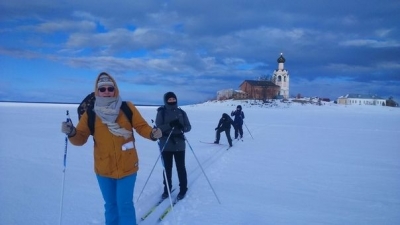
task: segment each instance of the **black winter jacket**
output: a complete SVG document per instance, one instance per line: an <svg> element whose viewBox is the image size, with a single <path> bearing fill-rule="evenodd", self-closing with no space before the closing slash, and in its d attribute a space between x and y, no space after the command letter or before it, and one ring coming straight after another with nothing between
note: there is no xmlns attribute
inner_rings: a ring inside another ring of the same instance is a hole
<svg viewBox="0 0 400 225"><path fill-rule="evenodd" d="M217 128L223 128L224 130L226 129L230 129L233 124L233 120L230 118L228 114L224 113L219 121L218 126L217 124Z"/></svg>
<svg viewBox="0 0 400 225"><path fill-rule="evenodd" d="M164 135L159 139L160 141L159 146L160 144L160 150L163 149L163 151L184 151L186 146L184 137L183 132L189 132L191 129L191 125L187 116L186 112L179 108L175 104L174 106L166 105L159 108L157 114L155 123L157 127L160 128ZM178 119L180 123L183 127L182 130L174 129L167 144L168 135L171 133L172 127L168 124L175 119Z"/></svg>

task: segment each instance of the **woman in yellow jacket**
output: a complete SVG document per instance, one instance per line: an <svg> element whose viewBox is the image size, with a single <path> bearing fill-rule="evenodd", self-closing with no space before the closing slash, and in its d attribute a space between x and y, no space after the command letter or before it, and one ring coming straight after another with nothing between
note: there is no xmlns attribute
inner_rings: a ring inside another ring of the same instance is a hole
<svg viewBox="0 0 400 225"><path fill-rule="evenodd" d="M161 137L162 133L160 129L153 128L146 122L137 109L131 102L127 102L128 106L132 112L132 118L128 118L120 109L122 102L117 85L113 77L108 74L103 72L97 78L95 84L95 95L96 99L93 109L96 115L94 127L94 167L98 182L100 188L105 202L105 215L106 225L128 225L136 224L136 216L133 201L133 195L139 161L135 146L135 139L132 130L133 127L137 133L143 137L154 141ZM62 132L68 135L69 140L73 145L81 146L86 143L90 135L90 130L88 124L88 115L85 111L75 128L71 121L62 123Z"/></svg>

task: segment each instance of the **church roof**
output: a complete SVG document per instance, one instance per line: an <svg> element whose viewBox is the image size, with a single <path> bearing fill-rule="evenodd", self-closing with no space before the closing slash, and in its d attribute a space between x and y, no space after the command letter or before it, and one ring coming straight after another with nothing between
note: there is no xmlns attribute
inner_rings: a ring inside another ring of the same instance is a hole
<svg viewBox="0 0 400 225"><path fill-rule="evenodd" d="M278 59L277 62L280 63L285 63L285 57L284 59L282 52L281 55Z"/></svg>
<svg viewBox="0 0 400 225"><path fill-rule="evenodd" d="M273 83L274 82L269 81L255 80L245 80L245 82L244 80L240 86L242 86L243 83L247 83L251 85L252 86L259 86L263 87L274 86L278 86Z"/></svg>

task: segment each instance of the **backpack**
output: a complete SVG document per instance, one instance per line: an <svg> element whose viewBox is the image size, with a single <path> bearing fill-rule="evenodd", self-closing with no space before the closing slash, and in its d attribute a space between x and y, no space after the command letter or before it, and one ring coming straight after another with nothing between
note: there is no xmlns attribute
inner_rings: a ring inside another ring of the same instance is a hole
<svg viewBox="0 0 400 225"><path fill-rule="evenodd" d="M166 110L165 106L160 106L157 110L157 111L162 113L162 117L164 123L165 121L165 110ZM179 110L182 112L185 117L186 115L186 114L179 106L178 109Z"/></svg>
<svg viewBox="0 0 400 225"><path fill-rule="evenodd" d="M91 135L95 134L94 133L94 128L95 120L96 116L94 110L93 111L95 100L95 93L93 92L91 93L85 97L78 107L77 110L79 120L84 113L87 112L88 118L88 125L90 132ZM123 101L120 108L128 119L132 126L132 124L131 119L133 115L133 114L127 103Z"/></svg>

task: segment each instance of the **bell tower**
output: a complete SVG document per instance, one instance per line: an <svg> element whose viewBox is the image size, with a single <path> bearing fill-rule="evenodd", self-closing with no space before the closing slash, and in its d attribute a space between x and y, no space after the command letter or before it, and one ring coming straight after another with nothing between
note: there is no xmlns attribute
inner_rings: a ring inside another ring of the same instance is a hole
<svg viewBox="0 0 400 225"><path fill-rule="evenodd" d="M285 57L284 59L283 54L282 52L280 56L277 60L278 64L278 69L274 70L273 76L272 78L272 82L276 85L280 86L280 90L279 95L283 97L284 99L288 99L289 97L289 75L288 71L284 69Z"/></svg>

